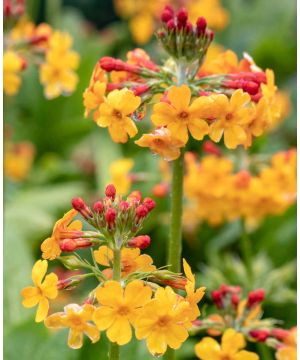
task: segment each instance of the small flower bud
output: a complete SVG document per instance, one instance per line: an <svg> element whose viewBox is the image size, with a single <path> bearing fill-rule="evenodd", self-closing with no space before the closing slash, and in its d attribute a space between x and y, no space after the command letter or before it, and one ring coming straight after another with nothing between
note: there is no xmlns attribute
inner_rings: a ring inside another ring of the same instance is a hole
<svg viewBox="0 0 300 360"><path fill-rule="evenodd" d="M92 242L88 239L65 239L60 242L60 249L63 251L67 252L71 252L77 249L82 248L88 247L92 245Z"/></svg>
<svg viewBox="0 0 300 360"><path fill-rule="evenodd" d="M93 208L95 212L99 214L103 213L104 209L104 205L102 201L98 201L95 203L94 204Z"/></svg>
<svg viewBox="0 0 300 360"><path fill-rule="evenodd" d="M188 13L186 9L185 8L181 8L178 12L176 18L177 16L177 21L179 26L184 27L187 21L188 17Z"/></svg>
<svg viewBox="0 0 300 360"><path fill-rule="evenodd" d="M113 200L111 201L114 201L116 194L116 189L114 185L113 184L109 184L109 186L108 184L105 190L105 195L109 198Z"/></svg>
<svg viewBox="0 0 300 360"><path fill-rule="evenodd" d="M77 257L73 255L68 255L70 256L60 256L59 259L60 261L67 269L72 270L77 270L81 268L84 263L81 262Z"/></svg>
<svg viewBox="0 0 300 360"><path fill-rule="evenodd" d="M240 301L240 300L239 296L237 294L233 294L231 297L231 303L236 309L238 305Z"/></svg>
<svg viewBox="0 0 300 360"><path fill-rule="evenodd" d="M185 28L187 34L194 32L193 31L193 27L192 23L188 22L187 21Z"/></svg>
<svg viewBox="0 0 300 360"><path fill-rule="evenodd" d="M248 296L248 300L246 306L248 307L246 308L251 308L255 305L260 303L264 300L265 296L265 292L264 289L259 289L249 292Z"/></svg>
<svg viewBox="0 0 300 360"><path fill-rule="evenodd" d="M196 24L197 32L198 35L203 34L205 31L207 26L207 22L205 18L203 17L199 17L197 20Z"/></svg>
<svg viewBox="0 0 300 360"><path fill-rule="evenodd" d="M168 194L169 190L169 185L166 183L161 183L156 185L155 185L152 190L152 192L154 196L159 198L163 198Z"/></svg>
<svg viewBox="0 0 300 360"><path fill-rule="evenodd" d="M145 198L143 202L143 205L146 206L149 212L155 208L156 204L154 200L150 198Z"/></svg>
<svg viewBox="0 0 300 360"><path fill-rule="evenodd" d="M161 15L161 18L162 22L166 23L171 19L172 19L174 15L174 11L170 6L166 6Z"/></svg>
<svg viewBox="0 0 300 360"><path fill-rule="evenodd" d="M212 154L217 156L221 156L222 154L220 148L211 141L205 141L202 148L205 153Z"/></svg>
<svg viewBox="0 0 300 360"><path fill-rule="evenodd" d="M128 202L126 201L120 201L119 206L120 211L124 213L125 212L129 209L130 206Z"/></svg>
<svg viewBox="0 0 300 360"><path fill-rule="evenodd" d="M148 208L144 205L139 205L136 209L136 215L138 222L141 219L145 218L149 212Z"/></svg>
<svg viewBox="0 0 300 360"><path fill-rule="evenodd" d="M172 288L177 289L185 290L185 287L187 283L187 279L183 278L176 278L178 279L170 280L162 280L162 283L167 286L171 286Z"/></svg>
<svg viewBox="0 0 300 360"><path fill-rule="evenodd" d="M92 218L93 216L90 210L85 203L83 199L79 197L80 198L73 198L72 201L72 207L80 213L85 219Z"/></svg>
<svg viewBox="0 0 300 360"><path fill-rule="evenodd" d="M213 301L218 308L222 308L223 307L222 300L222 294L221 292L217 290L213 290L211 293L211 296Z"/></svg>
<svg viewBox="0 0 300 360"><path fill-rule="evenodd" d="M237 187L238 188L244 188L248 187L251 179L251 174L246 170L242 170L236 174L235 184Z"/></svg>
<svg viewBox="0 0 300 360"><path fill-rule="evenodd" d="M173 19L172 19L170 20L169 20L167 24L167 28L169 31L174 30L176 29L176 25Z"/></svg>
<svg viewBox="0 0 300 360"><path fill-rule="evenodd" d="M290 331L279 328L274 328L276 329L272 329L271 332L270 336L274 337L280 341L282 341L289 336L289 332Z"/></svg>
<svg viewBox="0 0 300 360"><path fill-rule="evenodd" d="M148 235L141 235L136 237L135 237L128 241L128 246L132 248L135 248L144 249L148 247L150 245L151 239Z"/></svg>
<svg viewBox="0 0 300 360"><path fill-rule="evenodd" d="M133 191L127 198L127 200L129 203L138 204L141 202L142 196L140 192L141 191Z"/></svg>
<svg viewBox="0 0 300 360"><path fill-rule="evenodd" d="M116 210L113 208L108 208L105 214L105 218L109 228L112 228L114 226L116 217Z"/></svg>
<svg viewBox="0 0 300 360"><path fill-rule="evenodd" d="M270 335L270 331L266 329L253 329L255 330L251 330L249 333L251 337L260 342L264 342Z"/></svg>

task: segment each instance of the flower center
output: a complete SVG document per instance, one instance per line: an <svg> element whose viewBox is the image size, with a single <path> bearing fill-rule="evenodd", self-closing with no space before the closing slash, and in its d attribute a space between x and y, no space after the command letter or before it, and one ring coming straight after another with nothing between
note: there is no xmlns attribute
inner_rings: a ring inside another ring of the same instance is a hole
<svg viewBox="0 0 300 360"><path fill-rule="evenodd" d="M226 116L226 120L231 120L233 118L233 114L232 113L228 113ZM226 359L225 358L225 360L226 360Z"/></svg>
<svg viewBox="0 0 300 360"><path fill-rule="evenodd" d="M221 358L221 360L231 360L231 357L226 355L223 355Z"/></svg>
<svg viewBox="0 0 300 360"><path fill-rule="evenodd" d="M186 120L187 119L189 115L188 112L184 111L183 111L179 113L178 116L181 120Z"/></svg>
<svg viewBox="0 0 300 360"><path fill-rule="evenodd" d="M153 143L158 146L159 146L163 145L164 141L158 138L154 139L153 138Z"/></svg>
<svg viewBox="0 0 300 360"><path fill-rule="evenodd" d="M114 109L113 112L113 116L120 120L121 118L122 120L122 113L118 110Z"/></svg>
<svg viewBox="0 0 300 360"><path fill-rule="evenodd" d="M166 327L168 324L170 320L171 319L167 316L162 316L158 319L157 324L160 327Z"/></svg>
<svg viewBox="0 0 300 360"><path fill-rule="evenodd" d="M122 316L125 316L129 314L129 310L128 307L124 306L120 306L118 310L118 314Z"/></svg>

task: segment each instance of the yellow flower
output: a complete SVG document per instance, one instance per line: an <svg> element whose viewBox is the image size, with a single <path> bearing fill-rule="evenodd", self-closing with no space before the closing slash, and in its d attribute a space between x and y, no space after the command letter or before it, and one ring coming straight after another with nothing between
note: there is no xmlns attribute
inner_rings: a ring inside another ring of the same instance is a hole
<svg viewBox="0 0 300 360"><path fill-rule="evenodd" d="M123 143L127 142L128 136L132 137L136 135L138 131L136 126L133 122L128 115L132 114L139 106L142 100L137 96L135 96L133 92L125 88L121 90L115 90L109 93L104 103L101 104L99 110L99 117L95 120L100 127L108 127L109 132L113 140L113 141Z"/></svg>
<svg viewBox="0 0 300 360"><path fill-rule="evenodd" d="M52 236L43 241L41 245L42 257L45 259L52 260L60 255L61 251L59 244L61 237L61 233L65 232L69 230L82 230L82 223L78 220L72 221L78 212L72 209L66 213L61 219L56 222L53 229Z"/></svg>
<svg viewBox="0 0 300 360"><path fill-rule="evenodd" d="M191 269L189 265L186 261L187 260L183 259L183 266L185 275L187 279L187 283L185 287L186 293L187 295L185 299L189 302L190 306L188 309L189 316L189 320L192 321L196 319L200 314L200 312L197 304L198 304L203 297L205 293L205 287L202 287L195 290L195 278L191 271Z"/></svg>
<svg viewBox="0 0 300 360"><path fill-rule="evenodd" d="M249 94L245 93L241 90L236 90L229 100L224 94L210 96L210 98L214 100L213 109L215 119L211 125L209 135L212 140L218 143L224 133L224 142L227 148L234 149L239 145L244 143L247 139L247 135L245 127L251 120L253 109L247 106L250 102L251 99Z"/></svg>
<svg viewBox="0 0 300 360"><path fill-rule="evenodd" d="M189 18L192 23L195 23L200 14L206 18L209 27L216 30L220 30L227 26L229 19L229 14L227 10L222 7L220 0L189 0L187 3L187 9L189 13Z"/></svg>
<svg viewBox="0 0 300 360"><path fill-rule="evenodd" d="M140 248L123 248L121 251L121 264L122 278L133 272L150 272L156 270L156 268L153 264L153 259L149 255L145 254L140 255ZM96 260L100 265L107 266L111 266L113 261L113 251L106 246L101 246L98 250L94 251L94 255ZM111 277L112 275L112 269L106 269L105 272L106 276Z"/></svg>
<svg viewBox="0 0 300 360"><path fill-rule="evenodd" d="M45 278L46 271L47 273L48 264L46 260L38 260L33 267L32 272L32 279L34 286L26 287L22 290L21 294L23 299L22 303L24 307L29 308L36 306L38 303L38 308L36 314L35 321L39 322L43 321L46 317L48 313L49 307L49 303L48 299L53 299L57 297L58 293L57 286L58 278L56 274L52 273L48 274Z"/></svg>
<svg viewBox="0 0 300 360"><path fill-rule="evenodd" d="M104 102L106 89L107 77L105 71L101 67L98 62L95 67L90 80L89 87L84 91L83 95L85 111L84 116L88 118L90 111L94 110L99 109L100 104ZM99 116L99 112L94 112L94 119Z"/></svg>
<svg viewBox="0 0 300 360"><path fill-rule="evenodd" d="M277 86L275 84L275 78L274 73L272 70L268 69L266 71L267 84L261 84L261 88L263 95L266 99L272 99L275 94L277 90Z"/></svg>
<svg viewBox="0 0 300 360"><path fill-rule="evenodd" d="M289 330L289 334L283 341L282 347L279 348L276 353L276 360L296 360L297 358L297 328L295 327Z"/></svg>
<svg viewBox="0 0 300 360"><path fill-rule="evenodd" d="M188 337L188 332L185 325L188 320L187 309L190 305L187 301L180 300L178 296L169 286L165 288L160 288L155 292L155 297L142 308L141 313L135 324L136 334L137 340L146 339L148 349L152 355L160 356L166 351L168 345L171 349L178 349Z"/></svg>
<svg viewBox="0 0 300 360"><path fill-rule="evenodd" d="M195 351L198 358L202 360L259 360L258 355L252 352L242 350L246 345L244 337L242 334L237 332L233 329L227 329L224 333L222 337L221 345L214 339L210 337L204 337L195 347Z"/></svg>
<svg viewBox="0 0 300 360"><path fill-rule="evenodd" d="M109 171L111 178L110 184L111 183L113 183L115 187L118 194L123 195L127 194L129 192L131 185L131 180L129 174L130 170L132 169L134 165L134 161L131 159L128 158L124 159L120 159L112 162L110 166Z"/></svg>
<svg viewBox="0 0 300 360"><path fill-rule="evenodd" d="M95 309L93 305L87 304L80 306L76 304L69 304L64 308L64 312L56 313L49 316L45 321L45 326L51 329L70 328L68 342L69 347L74 349L78 349L82 347L83 343L83 334L87 335L93 343L97 342L100 337L100 333L96 326L90 323Z"/></svg>
<svg viewBox="0 0 300 360"><path fill-rule="evenodd" d="M16 52L12 51L5 51L3 57L3 87L6 94L11 96L16 94L19 90L21 83L21 79L19 74L22 70L23 64L24 62L20 56Z"/></svg>
<svg viewBox="0 0 300 360"><path fill-rule="evenodd" d="M99 330L107 330L106 333L108 338L111 342L115 342L120 345L128 344L132 337L131 323L133 326L143 306L150 301L152 295L152 291L150 287L145 285L141 280L134 280L126 285L124 290L118 281L107 281L103 287L97 288L96 292L96 296L99 303L100 307L96 309L93 318L94 321Z"/></svg>
<svg viewBox="0 0 300 360"><path fill-rule="evenodd" d="M45 95L48 99L52 99L62 94L71 94L75 89L78 81L78 77L74 70L78 69L79 61L79 57L77 53L70 50L72 43L72 39L68 33L56 31L51 36L49 40L49 48L46 55L46 62L41 65L40 70L40 79L45 88L44 89Z"/></svg>
<svg viewBox="0 0 300 360"><path fill-rule="evenodd" d="M172 137L170 131L166 128L157 128L153 133L141 135L143 136L134 143L142 147L149 147L153 153L161 155L163 159L169 161L177 159L180 155L180 148L184 146L184 142Z"/></svg>
<svg viewBox="0 0 300 360"><path fill-rule="evenodd" d="M14 27L12 29L9 34L9 38L15 41L21 40L24 39L28 39L33 36L35 28L35 24L29 20L26 16L22 16L18 21Z"/></svg>
<svg viewBox="0 0 300 360"><path fill-rule="evenodd" d="M157 126L166 126L171 133L172 137L176 138L184 143L188 142L188 130L195 139L200 140L209 132L209 127L206 121L203 119L210 104L207 97L203 97L197 98L190 106L191 95L191 91L187 85L183 85L179 87L172 86L169 91L167 97L170 102L170 104L166 102L161 102L155 105L154 104L153 113L151 117L152 122Z"/></svg>

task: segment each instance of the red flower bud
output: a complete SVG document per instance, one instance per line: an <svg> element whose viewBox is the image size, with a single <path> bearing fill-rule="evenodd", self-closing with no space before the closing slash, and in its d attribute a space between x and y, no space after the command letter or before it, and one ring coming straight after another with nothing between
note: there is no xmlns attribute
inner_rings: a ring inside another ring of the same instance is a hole
<svg viewBox="0 0 300 360"><path fill-rule="evenodd" d="M218 146L213 143L213 142L208 140L203 143L203 147L202 148L205 153L212 154L217 156L221 156L222 154L222 153Z"/></svg>
<svg viewBox="0 0 300 360"><path fill-rule="evenodd" d="M264 342L270 335L270 331L266 329L254 329L249 332L250 336L260 342Z"/></svg>
<svg viewBox="0 0 300 360"><path fill-rule="evenodd" d="M199 17L197 20L196 24L197 32L198 35L203 34L205 31L207 26L207 22L205 18L203 17Z"/></svg>
<svg viewBox="0 0 300 360"><path fill-rule="evenodd" d="M171 7L167 6L166 6L161 15L161 18L162 22L166 23L171 19L172 19L174 15L174 11Z"/></svg>
<svg viewBox="0 0 300 360"><path fill-rule="evenodd" d="M37 45L48 40L48 35L34 35L36 36L32 36L29 41L31 45Z"/></svg>
<svg viewBox="0 0 300 360"><path fill-rule="evenodd" d="M168 194L169 190L169 185L166 183L161 183L156 185L155 185L152 190L153 195L159 198L163 198L164 197Z"/></svg>
<svg viewBox="0 0 300 360"><path fill-rule="evenodd" d="M116 217L116 210L113 208L108 208L105 214L105 218L109 228L112 228L114 226Z"/></svg>
<svg viewBox="0 0 300 360"><path fill-rule="evenodd" d="M179 26L184 27L187 21L188 17L188 13L186 9L185 8L181 8L178 12L176 18L177 16L177 21Z"/></svg>
<svg viewBox="0 0 300 360"><path fill-rule="evenodd" d="M142 198L142 196L140 192L140 191L136 190L138 191L133 191L127 198L127 199L130 203L139 204Z"/></svg>
<svg viewBox="0 0 300 360"><path fill-rule="evenodd" d="M136 215L138 222L141 219L145 218L147 215L149 211L147 207L144 205L139 205L136 209Z"/></svg>
<svg viewBox="0 0 300 360"><path fill-rule="evenodd" d="M222 294L221 292L217 290L213 290L211 293L211 296L213 301L218 308L222 308L223 307L222 302Z"/></svg>
<svg viewBox="0 0 300 360"><path fill-rule="evenodd" d="M109 184L109 186L108 184L105 190L105 195L109 198L113 200L111 201L114 201L116 194L116 189L114 185L113 184Z"/></svg>
<svg viewBox="0 0 300 360"><path fill-rule="evenodd" d="M236 309L238 305L240 301L240 300L239 296L237 294L233 294L231 297L231 303Z"/></svg>
<svg viewBox="0 0 300 360"><path fill-rule="evenodd" d="M133 91L134 95L138 96L148 91L149 90L149 86L146 84L142 84L144 85L140 85L132 87L131 90Z"/></svg>
<svg viewBox="0 0 300 360"><path fill-rule="evenodd" d="M270 336L274 337L280 341L282 341L289 336L289 332L290 331L279 328L276 328L271 330L271 334Z"/></svg>
<svg viewBox="0 0 300 360"><path fill-rule="evenodd" d="M121 201L119 204L119 208L121 211L122 212L126 212L129 208L130 207L129 203L125 201Z"/></svg>
<svg viewBox="0 0 300 360"><path fill-rule="evenodd" d="M178 289L185 290L185 287L187 283L187 279L183 278L177 278L179 279L169 280L162 280L163 284L167 286L171 286L173 288Z"/></svg>
<svg viewBox="0 0 300 360"><path fill-rule="evenodd" d="M72 201L72 207L80 213L85 219L92 218L93 216L90 210L85 203L83 199L79 197L80 198L73 198Z"/></svg>
<svg viewBox="0 0 300 360"><path fill-rule="evenodd" d="M247 307L248 308L250 308L257 304L261 303L264 299L265 297L265 293L264 289L256 289L256 290L249 292L248 296Z"/></svg>
<svg viewBox="0 0 300 360"><path fill-rule="evenodd" d="M145 198L143 202L143 205L146 206L149 212L154 209L156 205L155 201L150 198Z"/></svg>
<svg viewBox="0 0 300 360"><path fill-rule="evenodd" d="M60 247L61 250L67 252L72 252L77 249L82 248L88 247L92 245L92 242L88 239L65 239L59 243Z"/></svg>
<svg viewBox="0 0 300 360"><path fill-rule="evenodd" d="M170 20L169 20L167 24L167 28L169 31L174 30L176 29L176 25L173 19L172 19Z"/></svg>
<svg viewBox="0 0 300 360"><path fill-rule="evenodd" d="M102 201L98 201L94 204L93 208L96 213L101 214L104 210L104 203L103 205Z"/></svg>
<svg viewBox="0 0 300 360"><path fill-rule="evenodd" d="M134 248L144 249L148 247L150 245L151 239L148 235L142 235L135 237L128 241L128 246Z"/></svg>
<svg viewBox="0 0 300 360"><path fill-rule="evenodd" d="M248 187L251 179L251 175L247 170L243 170L236 174L236 176L235 185L239 188L244 188Z"/></svg>
<svg viewBox="0 0 300 360"><path fill-rule="evenodd" d="M187 21L185 28L187 34L188 32L188 34L193 32L193 27L192 23L188 22Z"/></svg>

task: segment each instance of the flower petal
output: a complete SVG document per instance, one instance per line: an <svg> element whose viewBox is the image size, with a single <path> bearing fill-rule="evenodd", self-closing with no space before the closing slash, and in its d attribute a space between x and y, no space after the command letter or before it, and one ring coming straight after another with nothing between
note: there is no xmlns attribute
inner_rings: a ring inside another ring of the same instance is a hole
<svg viewBox="0 0 300 360"><path fill-rule="evenodd" d="M94 313L93 316L93 320L99 330L105 330L110 327L113 322L115 319L115 310L109 307L104 306L100 306L102 307L97 308Z"/></svg>
<svg viewBox="0 0 300 360"><path fill-rule="evenodd" d="M47 272L48 264L46 260L38 260L34 265L32 271L32 279L33 283L37 286L41 285L42 280Z"/></svg>
<svg viewBox="0 0 300 360"><path fill-rule="evenodd" d="M73 349L78 349L82 347L83 343L83 333L82 331L78 331L74 329L71 328L69 332L68 341L68 346Z"/></svg>
<svg viewBox="0 0 300 360"><path fill-rule="evenodd" d="M179 87L173 86L169 91L167 96L173 106L179 111L187 110L190 102L191 96L191 92L190 88L186 85L182 85Z"/></svg>
<svg viewBox="0 0 300 360"><path fill-rule="evenodd" d="M226 353L233 354L237 352L246 346L245 340L243 334L237 332L233 329L227 329L224 333L222 337L221 344L222 350Z"/></svg>
<svg viewBox="0 0 300 360"><path fill-rule="evenodd" d="M195 352L197 356L198 357L202 360L212 360L219 359L221 354L221 351L219 343L214 339L209 337L204 337L195 347Z"/></svg>
<svg viewBox="0 0 300 360"><path fill-rule="evenodd" d="M100 304L112 307L117 306L123 298L123 290L120 283L116 281L107 281L104 285L104 286L97 289L96 292L96 296Z"/></svg>
<svg viewBox="0 0 300 360"><path fill-rule="evenodd" d="M35 320L36 322L40 322L44 320L47 316L49 308L49 302L47 298L43 297L42 297L39 302L38 308L36 314Z"/></svg>
<svg viewBox="0 0 300 360"><path fill-rule="evenodd" d="M107 331L107 336L110 341L115 342L119 345L123 345L128 343L131 339L132 335L132 332L131 327L129 321L126 316L119 316L109 328Z"/></svg>
<svg viewBox="0 0 300 360"><path fill-rule="evenodd" d="M40 291L35 287L27 287L23 289L22 288L21 294L23 297L24 298L22 302L23 306L27 308L30 308L34 306L39 302L40 298Z"/></svg>

